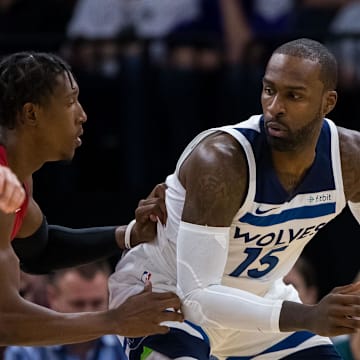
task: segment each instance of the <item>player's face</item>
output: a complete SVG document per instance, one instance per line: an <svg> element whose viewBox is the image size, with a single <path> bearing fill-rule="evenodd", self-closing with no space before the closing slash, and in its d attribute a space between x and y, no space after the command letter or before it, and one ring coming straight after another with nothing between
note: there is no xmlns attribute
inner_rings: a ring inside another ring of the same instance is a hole
<svg viewBox="0 0 360 360"><path fill-rule="evenodd" d="M44 130L42 134L42 142L45 148L43 151L48 155L47 161L66 160L71 160L75 154L75 149L81 145L81 141L80 137L83 133L83 123L87 121L87 116L78 100L79 90L77 83L70 73L64 73L57 76L58 83L52 95L48 100L45 105L41 106L38 113L39 117L39 125Z"/></svg>
<svg viewBox="0 0 360 360"><path fill-rule="evenodd" d="M274 54L268 63L263 81L263 87L261 99L265 121L265 128L268 140L274 150L281 151L293 151L301 149L308 144L316 142L325 113L326 93L324 86L320 79L320 64L316 62L292 56L280 54Z"/></svg>
<svg viewBox="0 0 360 360"><path fill-rule="evenodd" d="M68 313L72 312L99 311L107 310L108 298L107 277L102 273L98 272L93 279L86 279L82 277L76 272L68 272L61 278L55 286L51 286L48 288L49 304L52 309L62 312Z"/></svg>

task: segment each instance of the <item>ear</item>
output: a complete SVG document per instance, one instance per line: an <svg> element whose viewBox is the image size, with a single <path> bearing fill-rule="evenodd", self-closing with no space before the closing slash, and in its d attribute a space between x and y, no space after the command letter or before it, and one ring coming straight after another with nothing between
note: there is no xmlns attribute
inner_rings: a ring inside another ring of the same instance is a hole
<svg viewBox="0 0 360 360"><path fill-rule="evenodd" d="M337 92L334 90L327 90L325 94L325 99L323 109L323 115L325 116L333 110L337 102Z"/></svg>
<svg viewBox="0 0 360 360"><path fill-rule="evenodd" d="M32 103L28 102L23 105L22 120L24 124L27 124L31 126L35 126L37 123L37 114L38 106Z"/></svg>

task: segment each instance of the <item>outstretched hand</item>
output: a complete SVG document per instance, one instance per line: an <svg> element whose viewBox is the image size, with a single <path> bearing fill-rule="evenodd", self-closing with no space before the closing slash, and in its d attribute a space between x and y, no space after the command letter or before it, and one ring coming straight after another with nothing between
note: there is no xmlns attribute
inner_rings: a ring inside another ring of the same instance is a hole
<svg viewBox="0 0 360 360"><path fill-rule="evenodd" d="M150 281L146 281L144 289L141 293L130 297L119 307L115 310L118 321L118 334L129 337L138 337L156 334L163 334L169 332L169 327L161 323L168 321L178 321L182 322L184 319L182 314L180 311L180 299L172 292L158 293L152 292L152 285Z"/></svg>
<svg viewBox="0 0 360 360"><path fill-rule="evenodd" d="M156 233L156 226L158 219L163 224L165 224L167 220L167 215L165 203L165 193L167 188L165 182L160 184L156 185L152 191L146 199L140 201L136 210L135 211L136 224L135 224L131 234L131 241L132 247L140 243L147 242L154 240Z"/></svg>
<svg viewBox="0 0 360 360"><path fill-rule="evenodd" d="M0 166L0 210L7 214L12 213L19 209L23 202L25 198L25 192L21 184L16 176L9 168L4 166Z"/></svg>
<svg viewBox="0 0 360 360"><path fill-rule="evenodd" d="M353 333L360 329L360 282L352 284L338 287L335 288L317 304L313 306L313 311L310 312L311 318L311 325L310 330L320 335L329 336L334 336Z"/></svg>

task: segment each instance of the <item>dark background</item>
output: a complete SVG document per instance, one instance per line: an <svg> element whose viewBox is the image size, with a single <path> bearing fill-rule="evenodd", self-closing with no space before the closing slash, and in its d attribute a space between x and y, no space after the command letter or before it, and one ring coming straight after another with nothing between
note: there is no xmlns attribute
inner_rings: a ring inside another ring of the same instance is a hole
<svg viewBox="0 0 360 360"><path fill-rule="evenodd" d="M47 1L32 1L14 1L14 6L0 10L0 54L4 55L16 51L28 50L49 51L67 55L72 52L68 57L80 87L80 100L88 116L88 121L84 127L83 145L78 149L72 163L48 163L34 175L34 196L47 216L49 223L80 227L128 223L134 216L134 211L140 199L146 197L156 183L164 181L166 176L174 170L177 159L185 145L200 131L210 127L239 122L251 115L261 112L260 101L261 77L269 54L279 43L301 36L309 36L324 42L332 43L340 39L328 33L325 26L333 15L333 11L324 11L319 18L316 13L311 17L304 11L303 16L291 33L278 33L267 36L258 33L249 44L249 56L238 63L221 62L218 66L207 68L179 68L151 62L148 51L153 39L140 39L126 33L111 40L122 48L133 43L140 44L140 51L134 56L124 51L117 54L116 59L119 70L110 77L95 69L89 70L76 56L77 46L83 44L81 39L74 43L66 37L66 25L70 18L76 1L57 0ZM343 213L320 232L306 249L306 253L312 261L317 271L321 296L336 286L351 282L359 269L359 227L346 208ZM329 116L339 125L359 130L359 83L354 81L351 87L339 88L339 99L337 107ZM208 49L221 53L222 47L218 41L209 41L209 34L191 33L185 36L165 38L165 42L171 49L179 44L193 45L197 50ZM91 45L102 46L101 40ZM308 19L306 27L303 20Z"/></svg>

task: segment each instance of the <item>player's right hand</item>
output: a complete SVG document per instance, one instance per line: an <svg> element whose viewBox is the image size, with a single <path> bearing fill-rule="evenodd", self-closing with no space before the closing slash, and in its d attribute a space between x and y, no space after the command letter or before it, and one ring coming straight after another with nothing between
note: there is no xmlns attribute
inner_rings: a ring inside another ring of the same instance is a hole
<svg viewBox="0 0 360 360"><path fill-rule="evenodd" d="M130 297L121 305L115 310L118 321L118 334L127 337L140 337L155 334L163 334L168 332L170 328L160 323L167 321L178 321L182 322L184 319L183 315L180 311L180 301L176 294L170 292L158 293L152 292L152 286L150 281L146 281L144 290L140 293Z"/></svg>
<svg viewBox="0 0 360 360"><path fill-rule="evenodd" d="M25 198L25 192L23 187L15 174L8 167L0 165L0 210L7 214L12 213L19 209L23 202Z"/></svg>

